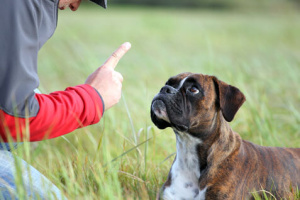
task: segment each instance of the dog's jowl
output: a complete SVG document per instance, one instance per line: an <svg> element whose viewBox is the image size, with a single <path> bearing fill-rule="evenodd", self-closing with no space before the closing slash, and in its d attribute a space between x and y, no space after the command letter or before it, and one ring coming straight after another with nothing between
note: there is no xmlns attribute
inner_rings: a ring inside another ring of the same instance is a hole
<svg viewBox="0 0 300 200"><path fill-rule="evenodd" d="M168 178L161 190L158 198L169 200L195 199L200 200L232 200L253 199L253 192L259 195L271 195L277 198L295 199L296 188L300 189L300 148L287 148L263 147L241 139L239 135L231 129L228 122L232 121L236 113L245 100L243 93L237 88L219 80L215 77L201 74L183 73L169 79L152 101L151 110L151 117L154 124L161 129L171 127L175 133L177 154L169 173Z"/></svg>

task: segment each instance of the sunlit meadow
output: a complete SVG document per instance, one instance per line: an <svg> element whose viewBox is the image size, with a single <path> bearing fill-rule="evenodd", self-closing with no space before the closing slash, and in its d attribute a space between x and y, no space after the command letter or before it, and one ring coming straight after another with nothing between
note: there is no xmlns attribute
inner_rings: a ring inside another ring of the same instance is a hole
<svg viewBox="0 0 300 200"><path fill-rule="evenodd" d="M300 147L300 91L299 87L300 73L300 11L289 7L282 9L277 7L255 11L246 9L238 10L233 9L217 11L199 9L124 7L111 6L106 10L96 7L82 7L76 12L64 11L59 13L58 27L54 35L41 50L39 57L40 90L45 93L84 83L87 76L103 63L118 46L126 41L131 42L132 48L123 58L116 68L124 77L122 98L118 105L107 111L99 124L84 128L59 138L33 144L25 143L15 152L44 174L62 190L69 199L154 199L159 189L166 179L175 155L175 136L171 129L159 130L152 123L150 117L150 102L169 77L185 71L214 75L220 79L239 88L245 95L247 99L231 124L232 128L245 139L260 145L275 146Z"/></svg>

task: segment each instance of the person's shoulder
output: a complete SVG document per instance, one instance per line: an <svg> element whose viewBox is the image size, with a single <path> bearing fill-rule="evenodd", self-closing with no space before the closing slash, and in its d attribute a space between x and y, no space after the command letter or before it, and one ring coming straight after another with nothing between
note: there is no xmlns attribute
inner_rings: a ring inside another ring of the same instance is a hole
<svg viewBox="0 0 300 200"><path fill-rule="evenodd" d="M1 10L4 9L9 10L9 11L14 13L14 15L19 14L24 16L24 14L29 13L37 13L33 15L35 15L38 14L43 6L43 1L49 1L51 2L53 0L21 0L23 1L15 0L2 0L1 3Z"/></svg>

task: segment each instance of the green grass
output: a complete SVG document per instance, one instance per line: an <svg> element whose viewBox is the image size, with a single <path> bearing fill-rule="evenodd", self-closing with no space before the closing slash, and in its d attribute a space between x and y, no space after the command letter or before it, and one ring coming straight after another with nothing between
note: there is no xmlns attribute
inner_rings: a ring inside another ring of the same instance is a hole
<svg viewBox="0 0 300 200"><path fill-rule="evenodd" d="M174 157L175 147L175 137L171 130L158 130L152 123L150 117L150 103L154 96L169 77L185 71L215 75L220 79L241 89L247 99L230 126L244 138L260 145L273 146L299 147L300 141L300 92L299 88L300 68L300 16L297 10L288 10L274 9L258 12L237 10L221 11L175 9L114 7L105 10L98 8L89 9L82 7L75 14L68 11L59 12L58 27L53 37L42 49L39 55L39 73L42 92L46 93L83 83L89 74L104 62L113 51L123 42L128 41L132 43L132 48L119 63L116 69L124 75L123 96L119 104L105 113L104 117L99 124L84 128L60 138L40 142L36 149L26 150L28 144L22 145L17 153L21 156L25 151L25 159L44 174L62 190L69 199L154 199L158 190L165 181Z"/></svg>

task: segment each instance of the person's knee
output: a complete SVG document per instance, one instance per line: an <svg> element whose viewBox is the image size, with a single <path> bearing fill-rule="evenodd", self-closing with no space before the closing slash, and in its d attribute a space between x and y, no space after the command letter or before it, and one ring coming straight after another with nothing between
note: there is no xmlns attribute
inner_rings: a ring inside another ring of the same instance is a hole
<svg viewBox="0 0 300 200"><path fill-rule="evenodd" d="M19 158L12 155L11 152L5 151L0 151L0 199L17 199L27 197L24 199L66 199L58 188L42 174L26 162Z"/></svg>

